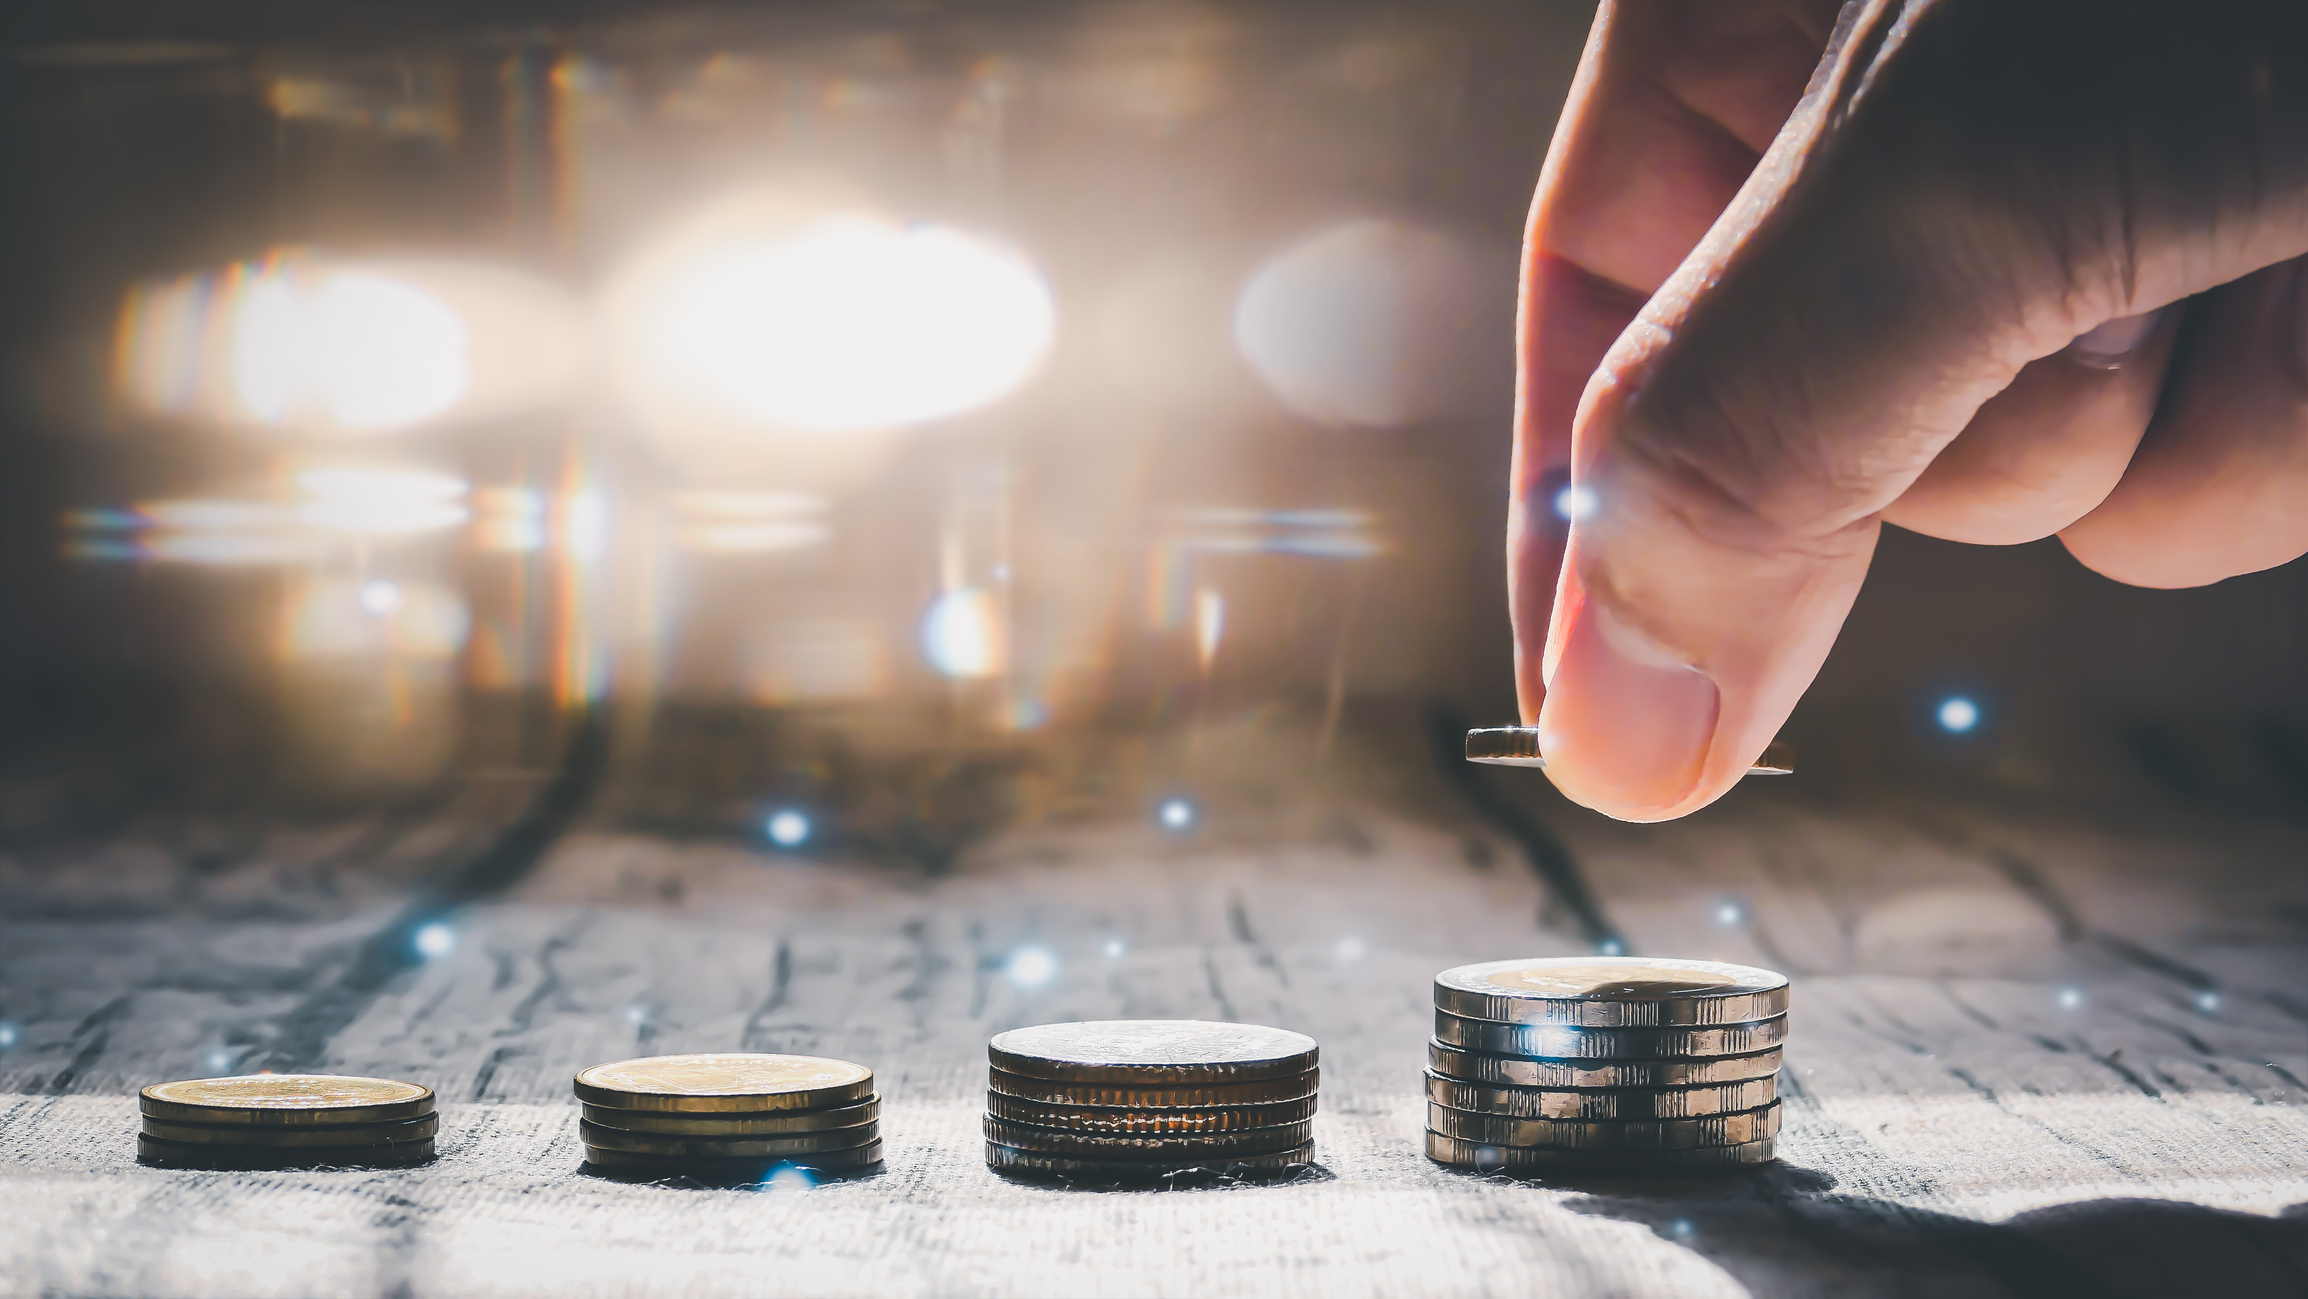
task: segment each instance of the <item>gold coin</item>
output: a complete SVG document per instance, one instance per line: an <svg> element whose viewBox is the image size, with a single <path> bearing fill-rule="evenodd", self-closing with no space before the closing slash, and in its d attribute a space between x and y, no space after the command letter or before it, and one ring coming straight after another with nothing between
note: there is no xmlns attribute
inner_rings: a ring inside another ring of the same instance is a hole
<svg viewBox="0 0 2308 1299"><path fill-rule="evenodd" d="M598 1168L672 1175L694 1174L705 1177L725 1177L747 1172L764 1172L781 1164L839 1172L853 1171L879 1164L883 1158L883 1143L877 1139L860 1146L785 1157L721 1157L675 1158L635 1153L586 1145L586 1162Z"/></svg>
<svg viewBox="0 0 2308 1299"><path fill-rule="evenodd" d="M143 1121L143 1133L172 1142L214 1145L238 1145L252 1148L325 1147L349 1147L432 1140L438 1132L439 1115L432 1114L386 1123L288 1127L239 1124L187 1124L146 1116Z"/></svg>
<svg viewBox="0 0 2308 1299"><path fill-rule="evenodd" d="M575 1091L582 1101L615 1109L716 1113L827 1108L855 1103L873 1095L873 1071L859 1064L819 1057L748 1053L709 1053L644 1058L588 1067L575 1076Z"/></svg>
<svg viewBox="0 0 2308 1299"><path fill-rule="evenodd" d="M412 1083L369 1077L304 1074L260 1074L159 1083L141 1089L139 1111L148 1116L183 1122L265 1125L350 1124L395 1121L432 1112L436 1100L430 1088Z"/></svg>
<svg viewBox="0 0 2308 1299"><path fill-rule="evenodd" d="M1430 1071L1426 1076L1427 1099L1459 1110L1526 1118L1598 1120L1674 1119L1751 1110L1777 1099L1776 1076L1708 1086L1669 1088L1632 1088L1586 1091L1484 1086L1449 1078Z"/></svg>
<svg viewBox="0 0 2308 1299"><path fill-rule="evenodd" d="M1538 728L1520 726L1468 730L1463 753L1467 761L1490 764L1544 769L1547 763L1538 745ZM1793 775L1795 753L1791 744L1775 738L1743 774L1744 776Z"/></svg>
<svg viewBox="0 0 2308 1299"><path fill-rule="evenodd" d="M714 1158L795 1158L807 1155L858 1148L878 1139L878 1124L861 1124L850 1127L776 1137L693 1138L631 1132L580 1121L580 1136L590 1148L675 1159Z"/></svg>
<svg viewBox="0 0 2308 1299"><path fill-rule="evenodd" d="M1465 1019L1438 1009L1435 1013L1435 1040L1468 1051L1527 1058L1594 1060L1641 1060L1742 1055L1779 1047L1787 1038L1786 1016L1752 1023L1708 1028L1649 1028L1605 1029L1546 1024L1508 1024Z"/></svg>
<svg viewBox="0 0 2308 1299"><path fill-rule="evenodd" d="M1247 1082L1304 1074L1317 1066L1318 1045L1305 1035L1266 1026L1191 1020L1113 1020L1039 1025L997 1034L988 1045L992 1065L1010 1073L1053 1080L1139 1087Z"/></svg>
<svg viewBox="0 0 2308 1299"><path fill-rule="evenodd" d="M1104 1159L1211 1157L1233 1154L1262 1154L1299 1146L1311 1141L1311 1122L1300 1122L1268 1127L1182 1135L1097 1134L1039 1127L1006 1121L989 1115L982 1120L985 1140L1010 1148L1079 1158Z"/></svg>
<svg viewBox="0 0 2308 1299"><path fill-rule="evenodd" d="M258 1147L175 1142L141 1133L137 1137L138 1160L150 1164L190 1168L245 1169L346 1166L351 1167L397 1167L425 1163L435 1158L435 1142L428 1140L349 1147Z"/></svg>
<svg viewBox="0 0 2308 1299"><path fill-rule="evenodd" d="M989 1092L1049 1104L1165 1109L1172 1108L1209 1108L1287 1102L1315 1097L1318 1089L1319 1069L1280 1078L1239 1083L1142 1087L1059 1081L1028 1077L996 1068L989 1070Z"/></svg>
<svg viewBox="0 0 2308 1299"><path fill-rule="evenodd" d="M1172 1159L1103 1160L1033 1152L988 1142L984 1150L989 1167L1004 1174L1033 1174L1085 1180L1125 1182L1150 1180L1190 1173L1273 1173L1308 1165L1313 1162L1313 1143L1282 1151L1260 1154L1218 1154Z"/></svg>
<svg viewBox="0 0 2308 1299"><path fill-rule="evenodd" d="M1774 1137L1779 1133L1781 1111L1777 1102L1756 1110L1696 1118L1665 1120L1579 1120L1528 1118L1472 1113L1429 1102L1428 1131L1478 1144L1511 1147L1547 1147L1590 1150L1666 1150L1741 1145Z"/></svg>
<svg viewBox="0 0 2308 1299"><path fill-rule="evenodd" d="M1738 1145L1672 1150L1601 1151L1539 1147L1507 1147L1464 1141L1429 1131L1425 1136L1426 1154L1437 1162L1484 1172L1546 1172L1569 1176L1669 1176L1725 1170L1768 1162L1776 1156L1774 1138Z"/></svg>
<svg viewBox="0 0 2308 1299"><path fill-rule="evenodd" d="M863 1102L829 1109L773 1112L758 1114L700 1115L613 1109L587 1103L581 1106L581 1119L597 1127L657 1135L714 1138L781 1136L854 1127L878 1121L879 1098L870 1098Z"/></svg>
<svg viewBox="0 0 2308 1299"><path fill-rule="evenodd" d="M1305 1121L1315 1113L1318 1099L1311 1097L1275 1104L1221 1108L1153 1110L1121 1107L1056 1105L1026 1100L988 1091L987 1113L1002 1120L1042 1127L1111 1135L1179 1135L1268 1127Z"/></svg>
<svg viewBox="0 0 2308 1299"><path fill-rule="evenodd" d="M1435 1006L1463 1018L1508 1023L1542 1023L1601 1028L1708 1026L1758 1021L1785 1014L1789 1004L1789 982L1782 974L1754 967L1686 959L1618 957L1565 957L1496 961L1457 967L1438 974L1434 982Z"/></svg>
<svg viewBox="0 0 2308 1299"><path fill-rule="evenodd" d="M1546 1088L1606 1089L1708 1085L1776 1075L1782 1064L1782 1051L1774 1049L1749 1055L1687 1060L1636 1060L1628 1061L1533 1059L1485 1054L1430 1040L1428 1046L1430 1068L1451 1078L1492 1085Z"/></svg>

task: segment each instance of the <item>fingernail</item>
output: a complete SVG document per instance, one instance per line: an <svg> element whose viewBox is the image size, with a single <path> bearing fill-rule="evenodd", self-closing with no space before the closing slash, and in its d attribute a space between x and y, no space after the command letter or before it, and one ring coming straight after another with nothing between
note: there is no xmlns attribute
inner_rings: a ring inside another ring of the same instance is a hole
<svg viewBox="0 0 2308 1299"><path fill-rule="evenodd" d="M2062 354L2072 361L2089 368L2112 371L2119 368L2151 338L2167 307L2155 311L2111 320L2074 339Z"/></svg>
<svg viewBox="0 0 2308 1299"><path fill-rule="evenodd" d="M1550 775L1572 799L1610 814L1638 820L1681 801L1697 785L1715 730L1720 703L1718 688L1704 673L1674 658L1590 599L1580 605L1565 640L1538 724Z"/></svg>

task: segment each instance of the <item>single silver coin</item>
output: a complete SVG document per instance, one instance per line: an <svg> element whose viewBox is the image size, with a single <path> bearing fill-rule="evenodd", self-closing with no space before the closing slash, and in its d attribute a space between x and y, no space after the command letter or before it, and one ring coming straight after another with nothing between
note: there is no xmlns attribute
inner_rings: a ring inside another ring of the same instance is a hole
<svg viewBox="0 0 2308 1299"><path fill-rule="evenodd" d="M1775 1157L1775 1138L1740 1145L1674 1150L1599 1151L1542 1147L1510 1147L1465 1141L1430 1131L1424 1136L1426 1152L1435 1162L1482 1172L1509 1173L1550 1173L1562 1176L1616 1176L1623 1177L1672 1176L1721 1171L1767 1163Z"/></svg>
<svg viewBox="0 0 2308 1299"><path fill-rule="evenodd" d="M1299 1122L1273 1126L1188 1134L1099 1134L1070 1129L1053 1129L1007 1121L988 1115L982 1121L985 1141L1010 1148L1082 1158L1106 1159L1218 1157L1224 1155L1270 1153L1303 1145L1312 1140L1311 1122Z"/></svg>
<svg viewBox="0 0 2308 1299"><path fill-rule="evenodd" d="M1609 1061L1521 1058L1471 1051L1439 1041L1429 1041L1429 1066L1433 1071L1453 1079L1495 1086L1559 1089L1611 1089L1704 1086L1775 1076L1782 1065L1782 1052L1777 1048L1748 1055L1700 1059Z"/></svg>
<svg viewBox="0 0 2308 1299"><path fill-rule="evenodd" d="M874 1097L862 1102L828 1109L769 1111L750 1113L696 1113L645 1111L581 1104L581 1119L595 1127L667 1136L713 1139L779 1137L873 1125L879 1117L879 1098Z"/></svg>
<svg viewBox="0 0 2308 1299"><path fill-rule="evenodd" d="M174 1167L242 1170L329 1167L401 1167L430 1162L435 1156L435 1143L433 1139L346 1147L316 1146L262 1146L180 1142L141 1133L137 1135L137 1157L141 1163Z"/></svg>
<svg viewBox="0 0 2308 1299"><path fill-rule="evenodd" d="M1496 765L1544 769L1547 761L1540 750L1538 727L1477 728L1467 732L1464 755L1468 761ZM1774 739L1743 775L1792 775L1794 766L1794 750L1790 743Z"/></svg>
<svg viewBox="0 0 2308 1299"><path fill-rule="evenodd" d="M1193 1174L1259 1175L1281 1173L1313 1163L1313 1143L1278 1152L1259 1154L1211 1154L1193 1158L1116 1160L1081 1158L1028 1151L989 1142L984 1146L988 1166L1001 1173L1040 1175L1083 1181L1112 1182L1140 1182Z"/></svg>
<svg viewBox="0 0 2308 1299"><path fill-rule="evenodd" d="M1748 1024L1709 1028L1595 1029L1546 1024L1506 1024L1464 1019L1439 1009L1435 1014L1435 1040L1467 1050L1525 1058L1635 1060L1743 1055L1780 1046L1788 1036L1785 1016Z"/></svg>
<svg viewBox="0 0 2308 1299"><path fill-rule="evenodd" d="M590 1149L668 1158L784 1158L800 1160L810 1156L852 1150L878 1141L878 1122L778 1136L700 1138L609 1128L581 1120L579 1126L581 1139Z"/></svg>
<svg viewBox="0 0 2308 1299"><path fill-rule="evenodd" d="M1306 1121L1316 1112L1317 1099L1313 1096L1273 1104L1194 1109L1158 1109L1042 1103L991 1091L987 1092L987 1113L995 1118L1042 1127L1112 1135L1186 1135L1267 1127Z"/></svg>
<svg viewBox="0 0 2308 1299"><path fill-rule="evenodd" d="M783 1165L832 1173L856 1172L883 1163L883 1144L878 1138L863 1145L842 1149L778 1156L669 1157L585 1145L585 1162L597 1169L651 1176L689 1176L719 1180L733 1177L756 1178Z"/></svg>
<svg viewBox="0 0 2308 1299"><path fill-rule="evenodd" d="M1502 960L1454 967L1435 976L1434 1006L1462 1018L1495 1022L1605 1028L1715 1026L1764 1020L1785 1014L1790 1000L1786 976L1756 967L1684 959L1593 956Z"/></svg>
<svg viewBox="0 0 2308 1299"><path fill-rule="evenodd" d="M1671 1150L1746 1144L1778 1135L1781 1111L1777 1102L1758 1109L1731 1114L1672 1120L1583 1120L1528 1118L1468 1112L1429 1102L1428 1131L1484 1145L1604 1150Z"/></svg>
<svg viewBox="0 0 2308 1299"><path fill-rule="evenodd" d="M1191 1020L1112 1020L1040 1025L1008 1031L991 1038L989 1053L993 1067L1010 1073L1050 1080L1136 1086L1249 1082L1304 1074L1316 1068L1318 1048L1314 1038L1266 1026Z"/></svg>
<svg viewBox="0 0 2308 1299"><path fill-rule="evenodd" d="M1157 1110L1220 1108L1312 1100L1318 1093L1319 1071L1237 1083L1125 1086L1031 1078L990 1067L988 1081L989 1093L1054 1105L1153 1109Z"/></svg>
<svg viewBox="0 0 2308 1299"><path fill-rule="evenodd" d="M1492 1086L1470 1083L1429 1071L1425 1076L1428 1100L1460 1110L1522 1118L1589 1120L1629 1120L1690 1118L1759 1108L1777 1099L1776 1076L1708 1086L1598 1090L1577 1090Z"/></svg>

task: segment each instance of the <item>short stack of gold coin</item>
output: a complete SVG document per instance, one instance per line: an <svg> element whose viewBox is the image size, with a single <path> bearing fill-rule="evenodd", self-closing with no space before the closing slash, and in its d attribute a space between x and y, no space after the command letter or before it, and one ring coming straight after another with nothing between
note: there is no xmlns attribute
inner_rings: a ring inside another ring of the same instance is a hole
<svg viewBox="0 0 2308 1299"><path fill-rule="evenodd" d="M1261 1026L1200 1021L1138 1020L1053 1024L1008 1031L991 1039L985 1134L987 1164L999 1172L1104 1182L1145 1181L1204 1171L1239 1175L1284 1172L1310 1163L1319 1074L1317 1043L1302 1034Z"/></svg>
<svg viewBox="0 0 2308 1299"><path fill-rule="evenodd" d="M1774 1159L1780 1115L1776 1084L1787 1027L1788 980L1766 969L1693 960L1617 957L1571 957L1500 961L1447 969L1435 979L1436 1035L1429 1045L1427 1153L1438 1162L1493 1172L1638 1176L1703 1172L1757 1165Z"/></svg>
<svg viewBox="0 0 2308 1299"><path fill-rule="evenodd" d="M868 1170L883 1160L873 1071L862 1065L820 1057L750 1053L706 1053L643 1058L590 1067L575 1075L575 1091L583 1106L580 1127L588 1164L599 1170L648 1177L684 1176L711 1181L755 1180L785 1165L838 1175Z"/></svg>
<svg viewBox="0 0 2308 1299"><path fill-rule="evenodd" d="M302 1074L261 1074L159 1083L141 1090L138 1159L148 1164L196 1168L276 1168L330 1166L402 1166L432 1160L439 1123L433 1091L418 1084L367 1077Z"/></svg>

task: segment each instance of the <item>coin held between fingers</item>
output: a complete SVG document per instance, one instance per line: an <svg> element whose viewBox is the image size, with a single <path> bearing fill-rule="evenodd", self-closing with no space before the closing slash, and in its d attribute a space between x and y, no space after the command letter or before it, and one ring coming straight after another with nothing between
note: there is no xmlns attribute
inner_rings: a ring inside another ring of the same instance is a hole
<svg viewBox="0 0 2308 1299"><path fill-rule="evenodd" d="M1467 761L1495 765L1545 769L1547 762L1539 747L1537 727L1519 726L1471 729L1466 733L1465 756ZM1789 742L1774 739L1746 772L1745 776L1793 775L1795 750Z"/></svg>

